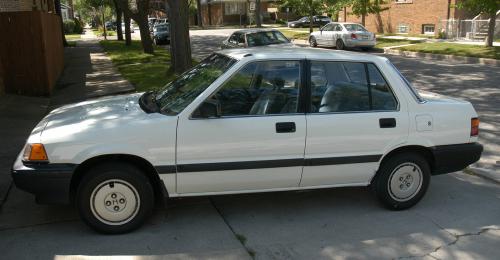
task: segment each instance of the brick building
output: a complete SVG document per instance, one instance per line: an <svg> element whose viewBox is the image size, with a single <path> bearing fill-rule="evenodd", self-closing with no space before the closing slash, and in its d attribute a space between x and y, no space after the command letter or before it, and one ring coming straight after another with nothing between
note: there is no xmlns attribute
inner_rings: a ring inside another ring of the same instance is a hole
<svg viewBox="0 0 500 260"><path fill-rule="evenodd" d="M29 11L37 11L35 10L41 11L55 13L54 0L0 0L0 12L6 12Z"/></svg>
<svg viewBox="0 0 500 260"><path fill-rule="evenodd" d="M203 24L208 26L213 25L233 25L254 23L254 9L255 5L252 1L242 0L201 0L202 8L202 16ZM263 22L270 22L272 14L268 11L272 4L273 0L261 0L261 13Z"/></svg>
<svg viewBox="0 0 500 260"><path fill-rule="evenodd" d="M383 33L416 34L422 34L437 35L443 27L443 20L472 18L473 16L462 10L455 7L456 3L461 0L389 0L385 7L389 8L378 15L371 14L366 17L365 24L368 30ZM360 23L362 19L350 13L350 9L346 8L344 12L340 12L339 17L339 21L355 22Z"/></svg>

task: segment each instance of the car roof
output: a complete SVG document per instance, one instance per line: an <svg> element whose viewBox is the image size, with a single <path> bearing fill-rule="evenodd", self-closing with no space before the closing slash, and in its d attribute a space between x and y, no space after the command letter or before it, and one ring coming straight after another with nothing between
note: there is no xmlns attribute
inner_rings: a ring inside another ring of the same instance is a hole
<svg viewBox="0 0 500 260"><path fill-rule="evenodd" d="M259 28L255 28L253 29L243 29L232 32L234 33L232 34L237 33L245 33L243 34L251 33L264 32L275 31L279 31L275 29L265 29Z"/></svg>
<svg viewBox="0 0 500 260"><path fill-rule="evenodd" d="M355 24L363 26L361 25L363 24L352 22L330 22L330 24L340 24L344 25L349 24Z"/></svg>
<svg viewBox="0 0 500 260"><path fill-rule="evenodd" d="M259 60L274 59L300 59L323 60L333 60L356 61L369 61L367 62L384 61L388 58L369 54L335 50L321 49L301 47L277 47L270 46L266 47L248 48L226 49L215 52L238 60L247 59Z"/></svg>

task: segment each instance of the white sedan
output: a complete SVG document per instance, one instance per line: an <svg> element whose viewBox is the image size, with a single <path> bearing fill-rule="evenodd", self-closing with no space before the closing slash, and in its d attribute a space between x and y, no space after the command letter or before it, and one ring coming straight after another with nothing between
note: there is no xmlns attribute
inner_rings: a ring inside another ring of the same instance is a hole
<svg viewBox="0 0 500 260"><path fill-rule="evenodd" d="M158 91L102 98L61 107L49 113L33 130L12 168L13 181L20 188L34 194L39 203L75 203L85 223L98 231L106 233L123 233L139 227L152 211L155 200L177 197L312 189L354 186L370 186L384 206L397 210L412 207L425 195L431 176L461 170L480 159L482 147L478 142L479 117L469 102L432 94L420 95L385 57L303 48L266 48L262 49L232 49L216 52Z"/></svg>
<svg viewBox="0 0 500 260"><path fill-rule="evenodd" d="M364 49L368 49L373 48L376 44L376 38L375 34L365 29L362 25L354 23L342 23L332 22L322 27L319 31L311 33L309 37L309 43L311 47L315 47L319 45L335 47L340 50L347 48L351 48L358 47Z"/></svg>

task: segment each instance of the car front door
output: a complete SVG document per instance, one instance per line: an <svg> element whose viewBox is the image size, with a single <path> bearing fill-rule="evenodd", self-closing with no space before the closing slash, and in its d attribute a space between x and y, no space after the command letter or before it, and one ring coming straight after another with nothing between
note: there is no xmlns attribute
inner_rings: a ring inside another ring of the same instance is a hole
<svg viewBox="0 0 500 260"><path fill-rule="evenodd" d="M317 41L318 44L325 45L330 45L332 35L333 31L332 32L334 25L332 24L328 24L322 27L319 36L320 34L320 39L318 40Z"/></svg>
<svg viewBox="0 0 500 260"><path fill-rule="evenodd" d="M337 39L342 39L343 33L343 29L342 25L338 24L333 28L332 38L331 39L330 45L332 46L336 46L336 43Z"/></svg>
<svg viewBox="0 0 500 260"><path fill-rule="evenodd" d="M310 61L311 74L311 97L310 112L306 114L307 128L305 163L301 186L344 185L363 185L368 184L375 173L382 155L406 141L408 134L408 117L406 103L398 101L394 91L374 63L356 62L324 61Z"/></svg>
<svg viewBox="0 0 500 260"><path fill-rule="evenodd" d="M207 99L201 102L192 110L182 114L179 118L177 134L177 194L225 193L288 188L298 187L302 173L306 130L305 114L300 110L299 101L301 82L302 61L296 60L280 60L278 61L257 61L246 64L211 92ZM216 104L220 109L217 117L204 116L200 108L205 104Z"/></svg>

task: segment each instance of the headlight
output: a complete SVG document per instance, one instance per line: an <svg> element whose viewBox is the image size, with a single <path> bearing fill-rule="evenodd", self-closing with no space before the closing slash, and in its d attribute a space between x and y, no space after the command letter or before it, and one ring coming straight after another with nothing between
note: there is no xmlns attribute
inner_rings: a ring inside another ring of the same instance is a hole
<svg viewBox="0 0 500 260"><path fill-rule="evenodd" d="M23 156L23 161L30 162L48 162L48 157L45 149L43 145L44 144L37 143L33 143L35 144L27 144L24 151Z"/></svg>

